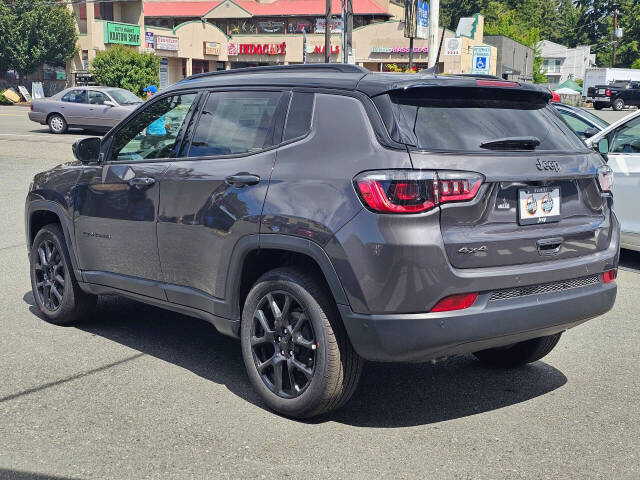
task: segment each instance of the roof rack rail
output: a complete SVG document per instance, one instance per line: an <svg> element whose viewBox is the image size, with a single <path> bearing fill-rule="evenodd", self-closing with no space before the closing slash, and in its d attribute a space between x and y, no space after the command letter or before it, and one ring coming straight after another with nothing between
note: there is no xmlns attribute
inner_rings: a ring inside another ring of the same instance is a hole
<svg viewBox="0 0 640 480"><path fill-rule="evenodd" d="M188 80L212 76L228 74L264 73L307 71L318 70L326 70L344 73L369 73L369 71L363 67L355 65L338 63L333 64L321 63L316 64L288 65L273 65L267 66L247 67L228 70L221 70L196 74L184 79Z"/></svg>

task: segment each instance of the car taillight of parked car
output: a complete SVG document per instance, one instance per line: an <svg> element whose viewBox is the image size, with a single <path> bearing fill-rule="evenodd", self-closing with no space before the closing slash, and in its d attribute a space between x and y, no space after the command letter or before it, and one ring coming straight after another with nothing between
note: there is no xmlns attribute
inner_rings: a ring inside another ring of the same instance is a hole
<svg viewBox="0 0 640 480"><path fill-rule="evenodd" d="M605 91L605 95L608 97L612 96L611 95L611 91L610 89L606 89Z"/></svg>
<svg viewBox="0 0 640 480"><path fill-rule="evenodd" d="M470 201L475 197L483 181L484 177L476 173L470 172L407 170L385 170L360 173L354 180L355 187L364 205L372 211L380 213L419 213L428 211L441 204L451 202Z"/></svg>
<svg viewBox="0 0 640 480"><path fill-rule="evenodd" d="M614 180L613 170L607 165L604 165L598 168L598 180L600 187L603 192L610 192L613 186Z"/></svg>
<svg viewBox="0 0 640 480"><path fill-rule="evenodd" d="M603 283L610 283L614 281L617 277L617 269L611 269L604 272L603 273Z"/></svg>

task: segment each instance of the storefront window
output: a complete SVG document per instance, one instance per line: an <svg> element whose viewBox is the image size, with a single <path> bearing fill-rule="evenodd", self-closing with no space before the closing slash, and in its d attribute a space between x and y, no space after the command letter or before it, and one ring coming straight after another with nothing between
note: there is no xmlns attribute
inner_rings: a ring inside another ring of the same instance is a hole
<svg viewBox="0 0 640 480"><path fill-rule="evenodd" d="M264 19L260 19L256 21L256 25L258 33L275 34L281 34L285 33L285 24L284 20Z"/></svg>
<svg viewBox="0 0 640 480"><path fill-rule="evenodd" d="M195 74L201 73L205 73L209 72L209 61L207 60L199 60L196 59L192 60L192 73Z"/></svg>
<svg viewBox="0 0 640 480"><path fill-rule="evenodd" d="M228 34L229 34L228 30L228 24L227 20L226 20L209 19L208 22L214 25L220 29L223 33Z"/></svg>
<svg viewBox="0 0 640 480"><path fill-rule="evenodd" d="M230 35L241 34L254 34L258 33L256 25L254 24L252 20L247 20L239 19L230 21Z"/></svg>
<svg viewBox="0 0 640 480"><path fill-rule="evenodd" d="M148 26L162 27L167 28L171 28L172 24L172 23L171 19L167 18L151 17L145 17L145 25Z"/></svg>
<svg viewBox="0 0 640 480"><path fill-rule="evenodd" d="M104 20L113 21L114 20L113 11L113 2L95 2L94 5L94 15L95 19L100 19Z"/></svg>
<svg viewBox="0 0 640 480"><path fill-rule="evenodd" d="M287 33L302 33L303 29L307 33L314 33L314 20L311 18L293 18L288 20Z"/></svg>

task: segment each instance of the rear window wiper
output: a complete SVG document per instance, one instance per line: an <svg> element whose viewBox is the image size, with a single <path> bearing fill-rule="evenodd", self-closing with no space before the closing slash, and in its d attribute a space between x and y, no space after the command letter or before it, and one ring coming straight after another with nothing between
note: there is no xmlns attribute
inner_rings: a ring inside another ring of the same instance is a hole
<svg viewBox="0 0 640 480"><path fill-rule="evenodd" d="M496 150L532 150L539 146L541 142L539 138L531 136L529 137L524 136L522 137L509 137L497 139L485 142L480 145L481 148Z"/></svg>

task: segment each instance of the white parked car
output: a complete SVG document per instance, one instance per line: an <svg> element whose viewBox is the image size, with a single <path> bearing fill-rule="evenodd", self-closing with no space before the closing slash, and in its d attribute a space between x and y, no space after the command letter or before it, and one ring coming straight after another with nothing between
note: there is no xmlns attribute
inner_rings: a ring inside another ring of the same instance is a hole
<svg viewBox="0 0 640 480"><path fill-rule="evenodd" d="M636 205L640 191L640 109L611 125L592 137L585 140L588 145L595 147L608 158L608 164L614 172L614 183L613 187L614 203L614 210L621 224L622 233L621 242L622 248L640 251L640 205Z"/></svg>

